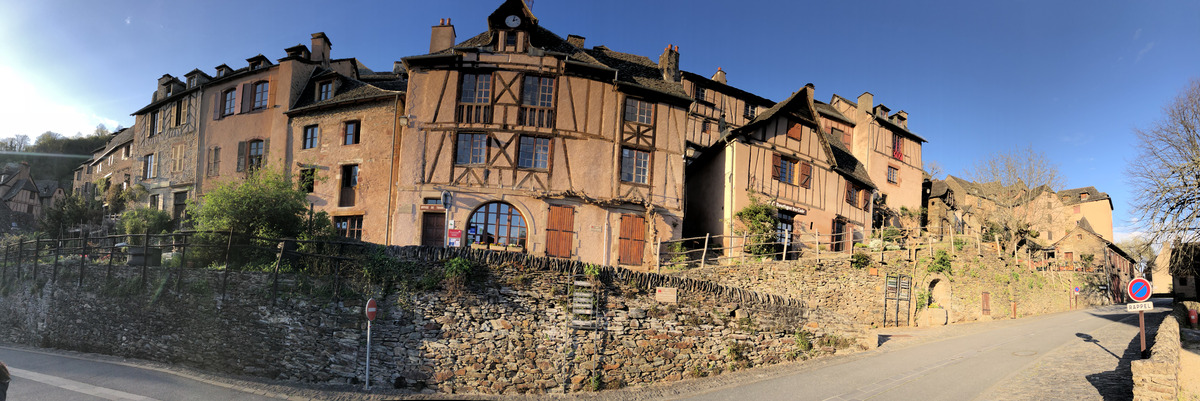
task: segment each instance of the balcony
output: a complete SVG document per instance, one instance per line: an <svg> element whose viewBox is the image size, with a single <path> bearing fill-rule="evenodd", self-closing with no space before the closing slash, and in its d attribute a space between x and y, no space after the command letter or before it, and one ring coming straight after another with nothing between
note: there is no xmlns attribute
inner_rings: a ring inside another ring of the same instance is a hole
<svg viewBox="0 0 1200 401"><path fill-rule="evenodd" d="M543 128L554 128L555 124L555 111L551 108L546 108L526 106L521 106L518 112L518 123L519 125Z"/></svg>
<svg viewBox="0 0 1200 401"><path fill-rule="evenodd" d="M482 104L462 103L457 105L456 110L456 122L461 123L477 123L488 124L492 122L492 108L490 104Z"/></svg>

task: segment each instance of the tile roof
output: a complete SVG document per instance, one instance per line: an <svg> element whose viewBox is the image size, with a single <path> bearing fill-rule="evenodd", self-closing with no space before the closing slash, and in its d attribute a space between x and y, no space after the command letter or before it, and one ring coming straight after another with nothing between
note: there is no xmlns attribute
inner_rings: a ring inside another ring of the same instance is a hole
<svg viewBox="0 0 1200 401"><path fill-rule="evenodd" d="M1106 193L1098 191L1094 186L1090 186L1080 188L1070 189L1059 191L1055 193L1062 201L1065 206L1104 200L1111 200L1110 196ZM1088 194L1088 199L1084 200L1081 200L1081 194Z"/></svg>
<svg viewBox="0 0 1200 401"><path fill-rule="evenodd" d="M755 94L730 85L726 83L722 83L692 72L686 71L681 71L683 78L690 81L701 83L703 87L710 88L722 92L729 92L737 97L754 101L761 105L769 106L777 103Z"/></svg>
<svg viewBox="0 0 1200 401"><path fill-rule="evenodd" d="M298 99L295 105L285 113L290 115L318 109L338 104L394 96L401 94L399 90L381 88L379 83L371 84L341 75L331 70L319 68L314 70ZM316 90L315 82L322 81L331 78L336 80L335 93L331 98L319 101L315 100ZM402 84L388 84L383 86L395 87Z"/></svg>

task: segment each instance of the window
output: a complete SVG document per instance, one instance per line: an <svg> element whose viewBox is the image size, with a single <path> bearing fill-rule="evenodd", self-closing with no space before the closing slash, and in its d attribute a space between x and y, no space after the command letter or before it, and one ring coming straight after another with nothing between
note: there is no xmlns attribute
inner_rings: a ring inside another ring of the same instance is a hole
<svg viewBox="0 0 1200 401"><path fill-rule="evenodd" d="M654 104L634 98L627 98L625 103L624 120L626 121L644 124L653 124L654 115L653 110Z"/></svg>
<svg viewBox="0 0 1200 401"><path fill-rule="evenodd" d="M1081 212L1081 208L1080 205L1075 205L1073 208L1073 212L1074 214L1078 214Z"/></svg>
<svg viewBox="0 0 1200 401"><path fill-rule="evenodd" d="M123 147L122 160L126 159L130 156L131 146L127 145Z"/></svg>
<svg viewBox="0 0 1200 401"><path fill-rule="evenodd" d="M857 208L864 208L861 201L860 196L860 191L862 191L858 186L848 180L846 183L846 202L851 205Z"/></svg>
<svg viewBox="0 0 1200 401"><path fill-rule="evenodd" d="M513 206L504 202L491 202L481 206L472 213L467 223L467 238L471 243L480 244L493 244L505 246L515 246L524 247L527 235L526 223L521 213Z"/></svg>
<svg viewBox="0 0 1200 401"><path fill-rule="evenodd" d="M893 139L892 143L893 151L893 158L899 160L903 160L903 138L897 134L893 134Z"/></svg>
<svg viewBox="0 0 1200 401"><path fill-rule="evenodd" d="M800 163L799 180L797 185L806 189L811 188L812 174L812 165L807 162Z"/></svg>
<svg viewBox="0 0 1200 401"><path fill-rule="evenodd" d="M1089 199L1090 194L1088 193L1080 193L1079 198L1081 201L1085 201Z"/></svg>
<svg viewBox="0 0 1200 401"><path fill-rule="evenodd" d="M702 133L706 133L710 131L710 122L706 120L701 122L701 131Z"/></svg>
<svg viewBox="0 0 1200 401"><path fill-rule="evenodd" d="M339 199L339 207L355 206L355 192L358 185L359 165L342 165L341 190L341 195Z"/></svg>
<svg viewBox="0 0 1200 401"><path fill-rule="evenodd" d="M1073 261L1073 252L1065 252L1065 256L1068 261Z"/></svg>
<svg viewBox="0 0 1200 401"><path fill-rule="evenodd" d="M343 237L361 240L362 236L363 216L359 215L355 216L338 216L334 217L334 225L339 235L343 236Z"/></svg>
<svg viewBox="0 0 1200 401"><path fill-rule="evenodd" d="M303 128L303 138L302 149L308 149L316 147L318 145L319 129L318 125L310 125Z"/></svg>
<svg viewBox="0 0 1200 401"><path fill-rule="evenodd" d="M850 147L850 143L851 139L849 133L838 128L831 128L831 133L835 138L839 138L847 147Z"/></svg>
<svg viewBox="0 0 1200 401"><path fill-rule="evenodd" d="M159 202L159 195L155 194L156 195L150 195L149 198L149 208L157 210L160 209Z"/></svg>
<svg viewBox="0 0 1200 401"><path fill-rule="evenodd" d="M461 133L457 135L457 147L455 163L460 165L475 164L483 164L486 162L487 150L487 134L479 133Z"/></svg>
<svg viewBox="0 0 1200 401"><path fill-rule="evenodd" d="M261 110L266 108L268 104L269 92L269 82L261 81L253 84L253 99L252 110Z"/></svg>
<svg viewBox="0 0 1200 401"><path fill-rule="evenodd" d="M177 192L173 194L173 200L174 198L172 213L173 220L178 224L182 224L183 220L185 220L186 215L187 197L188 193L186 192Z"/></svg>
<svg viewBox="0 0 1200 401"><path fill-rule="evenodd" d="M153 136L159 132L159 111L154 111L150 113L149 120L149 132L148 136Z"/></svg>
<svg viewBox="0 0 1200 401"><path fill-rule="evenodd" d="M143 173L144 171L143 179L149 179L157 177L155 154L152 153L145 156L143 164Z"/></svg>
<svg viewBox="0 0 1200 401"><path fill-rule="evenodd" d="M326 100L332 97L333 87L333 81L326 81L318 84L317 102L318 101Z"/></svg>
<svg viewBox="0 0 1200 401"><path fill-rule="evenodd" d="M316 168L305 168L300 171L298 186L306 193L314 193L316 173Z"/></svg>
<svg viewBox="0 0 1200 401"><path fill-rule="evenodd" d="M234 114L236 102L236 89L229 89L224 91L222 95L222 103L221 108L222 112L221 116L228 116Z"/></svg>
<svg viewBox="0 0 1200 401"><path fill-rule="evenodd" d="M696 84L694 92L694 99L701 102L706 101L706 88L703 87Z"/></svg>
<svg viewBox="0 0 1200 401"><path fill-rule="evenodd" d="M898 182L898 169L889 165L887 168L887 181L894 184Z"/></svg>
<svg viewBox="0 0 1200 401"><path fill-rule="evenodd" d="M514 31L507 31L505 34L505 47L516 48L518 40L518 34Z"/></svg>
<svg viewBox="0 0 1200 401"><path fill-rule="evenodd" d="M649 164L649 153L644 151L627 148L623 148L621 160L621 181L642 184L648 184Z"/></svg>
<svg viewBox="0 0 1200 401"><path fill-rule="evenodd" d="M777 154L773 154L773 178L778 181L789 184L795 183L796 169L797 161Z"/></svg>
<svg viewBox="0 0 1200 401"><path fill-rule="evenodd" d="M185 166L185 157L186 148L182 144L172 147L171 164L171 172L178 172L183 170Z"/></svg>
<svg viewBox="0 0 1200 401"><path fill-rule="evenodd" d="M490 73L483 74L462 74L461 91L456 113L457 121L461 123L491 123L492 119L491 106L491 94L492 77Z"/></svg>
<svg viewBox="0 0 1200 401"><path fill-rule="evenodd" d="M360 121L349 121L345 123L345 129L343 145L347 145L360 144Z"/></svg>
<svg viewBox="0 0 1200 401"><path fill-rule="evenodd" d="M206 170L208 176L219 176L220 156L220 147L212 147L209 151L207 166Z"/></svg>
<svg viewBox="0 0 1200 401"><path fill-rule="evenodd" d="M248 142L247 153L247 170L255 170L259 168L263 165L264 145L264 141L260 140L256 140Z"/></svg>
<svg viewBox="0 0 1200 401"><path fill-rule="evenodd" d="M746 103L744 109L744 115L747 119L751 119L755 118L756 114L756 107L753 105Z"/></svg>
<svg viewBox="0 0 1200 401"><path fill-rule="evenodd" d="M192 76L194 77L188 77L187 80L187 85L189 88L197 86L196 85L197 81L196 77Z"/></svg>
<svg viewBox="0 0 1200 401"><path fill-rule="evenodd" d="M175 117L174 126L178 126L182 124L184 112L183 108L184 104L183 99L176 101L174 110L175 112Z"/></svg>
<svg viewBox="0 0 1200 401"><path fill-rule="evenodd" d="M519 156L519 167L528 168L544 169L548 168L548 162L550 150L550 139L537 137L522 136L520 139Z"/></svg>
<svg viewBox="0 0 1200 401"><path fill-rule="evenodd" d="M518 112L518 123L522 125L552 128L554 124L554 78L547 77L525 76L522 94L522 106Z"/></svg>
<svg viewBox="0 0 1200 401"><path fill-rule="evenodd" d="M794 225L794 214L787 212L779 212L775 229L776 233L776 239L780 248L786 251L794 241L793 239Z"/></svg>

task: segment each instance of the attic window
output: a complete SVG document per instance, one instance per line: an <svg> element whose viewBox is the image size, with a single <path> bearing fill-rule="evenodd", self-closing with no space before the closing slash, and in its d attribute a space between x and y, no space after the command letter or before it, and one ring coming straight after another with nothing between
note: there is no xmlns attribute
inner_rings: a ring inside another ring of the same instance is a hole
<svg viewBox="0 0 1200 401"><path fill-rule="evenodd" d="M504 36L505 38L505 43L504 45L506 49L512 51L516 51L516 47L518 42L518 37L517 32L513 31L507 31Z"/></svg>
<svg viewBox="0 0 1200 401"><path fill-rule="evenodd" d="M1081 193L1079 196L1081 201L1083 201L1088 200L1089 196L1089 193Z"/></svg>
<svg viewBox="0 0 1200 401"><path fill-rule="evenodd" d="M333 81L332 80L328 81L322 82L318 84L317 102L318 101L326 100L332 97L333 85Z"/></svg>
<svg viewBox="0 0 1200 401"><path fill-rule="evenodd" d="M263 68L263 62L259 61L255 61L250 63L250 68L251 70L255 70Z"/></svg>
<svg viewBox="0 0 1200 401"><path fill-rule="evenodd" d="M706 88L701 86L697 85L694 91L694 99L698 101L706 101Z"/></svg>
<svg viewBox="0 0 1200 401"><path fill-rule="evenodd" d="M190 88L195 87L197 81L195 76L191 77L188 77L187 80L187 86Z"/></svg>
<svg viewBox="0 0 1200 401"><path fill-rule="evenodd" d="M756 110L755 106L750 104L746 104L744 108L744 115L747 119L751 119L755 118L756 114Z"/></svg>

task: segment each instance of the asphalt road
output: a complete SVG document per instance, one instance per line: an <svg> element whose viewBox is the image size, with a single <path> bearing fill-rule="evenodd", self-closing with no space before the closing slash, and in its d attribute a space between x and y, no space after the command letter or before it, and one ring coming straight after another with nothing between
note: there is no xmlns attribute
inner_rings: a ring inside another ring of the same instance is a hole
<svg viewBox="0 0 1200 401"><path fill-rule="evenodd" d="M112 363L32 351L0 348L0 358L9 368L12 377L7 400L14 401L34 400L43 401L66 400L263 400L273 399L224 387L209 384L161 371L126 364Z"/></svg>
<svg viewBox="0 0 1200 401"><path fill-rule="evenodd" d="M684 398L692 400L915 400L923 401L989 399L994 395L1005 391L999 384L1035 366L1034 362L1059 348L1070 347L1091 338L1089 334L1116 325L1137 325L1137 318L1126 319L1135 313L1126 312L1124 304L1023 319L957 337L889 350L882 349L868 357L851 359L819 368L778 376L757 382L721 388ZM1163 312L1170 304L1169 300L1155 300L1156 312ZM1048 373L1056 375L1080 375L1084 374L1066 368ZM1133 333L1130 341L1136 340L1136 328L1123 327L1125 333ZM1119 353L1126 348L1123 342L1114 352Z"/></svg>

